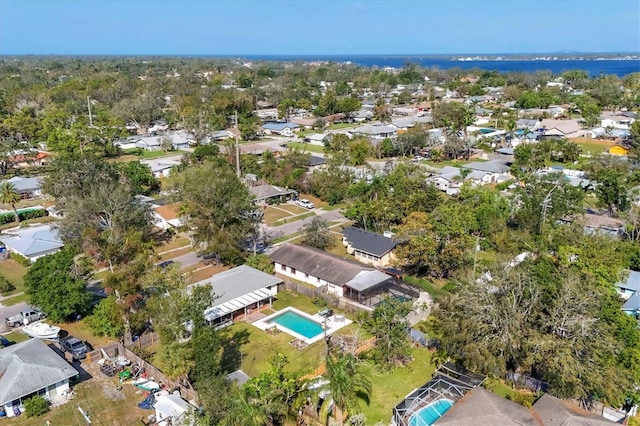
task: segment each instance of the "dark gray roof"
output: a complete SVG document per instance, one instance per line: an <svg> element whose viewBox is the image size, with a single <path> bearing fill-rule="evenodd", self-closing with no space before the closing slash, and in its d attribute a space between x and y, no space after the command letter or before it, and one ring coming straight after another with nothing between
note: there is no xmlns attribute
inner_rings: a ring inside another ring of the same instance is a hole
<svg viewBox="0 0 640 426"><path fill-rule="evenodd" d="M382 235L359 228L353 227L347 227L342 232L351 246L357 250L381 257L396 247L397 243L393 240Z"/></svg>
<svg viewBox="0 0 640 426"><path fill-rule="evenodd" d="M360 272L374 269L364 267L359 264L317 249L303 245L285 244L269 255L273 261L290 267L333 284L343 286L358 275Z"/></svg>
<svg viewBox="0 0 640 426"><path fill-rule="evenodd" d="M545 393L533 406L533 410L537 414L543 425L548 426L606 426L618 423L608 420L600 416L582 409L566 401L561 400Z"/></svg>
<svg viewBox="0 0 640 426"><path fill-rule="evenodd" d="M78 375L77 371L46 344L38 339L31 339L0 350L0 406L17 399L57 383Z"/></svg>
<svg viewBox="0 0 640 426"><path fill-rule="evenodd" d="M252 292L275 285L283 281L272 275L268 274L246 265L242 265L217 274L207 279L197 282L191 286L207 285L208 284L212 286L212 291L216 298L213 303L213 308L224 303Z"/></svg>
<svg viewBox="0 0 640 426"><path fill-rule="evenodd" d="M307 164L307 166L316 166L324 164L328 163L326 159L322 157L310 155Z"/></svg>
<svg viewBox="0 0 640 426"><path fill-rule="evenodd" d="M497 395L481 387L477 387L467 393L464 397L459 400L439 419L433 424L437 426L447 425L456 426L496 425L505 426L538 426L539 424L529 410L525 407Z"/></svg>
<svg viewBox="0 0 640 426"><path fill-rule="evenodd" d="M295 194L297 191L272 185L264 184L266 185L261 185L253 186L249 188L250 192L254 195L256 200L264 200L270 198Z"/></svg>

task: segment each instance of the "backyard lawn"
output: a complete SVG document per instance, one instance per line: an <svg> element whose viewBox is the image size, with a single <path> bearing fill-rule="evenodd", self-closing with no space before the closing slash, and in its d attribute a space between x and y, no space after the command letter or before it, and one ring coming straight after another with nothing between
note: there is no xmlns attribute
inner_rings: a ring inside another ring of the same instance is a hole
<svg viewBox="0 0 640 426"><path fill-rule="evenodd" d="M414 348L412 352L414 359L408 366L395 369L389 372L377 372L375 368L371 368L371 379L373 387L373 391L368 405L361 401L361 411L366 417L366 424L371 425L381 422L388 424L392 416L392 410L404 397L418 387L429 381L436 367L430 363L431 357L431 352L425 348Z"/></svg>
<svg viewBox="0 0 640 426"><path fill-rule="evenodd" d="M593 156L599 155L604 152L608 151L609 145L605 143L601 143L579 142L576 141L574 142L582 148L583 152L591 154Z"/></svg>
<svg viewBox="0 0 640 426"><path fill-rule="evenodd" d="M324 153L324 147L318 145L310 144L312 143L296 142L291 142L287 144L288 146L299 150L302 151L310 153Z"/></svg>
<svg viewBox="0 0 640 426"><path fill-rule="evenodd" d="M9 295L24 291L24 282L23 278L27 271L27 268L19 264L13 259L7 259L0 262L0 275L4 277L16 287L15 289L2 295Z"/></svg>

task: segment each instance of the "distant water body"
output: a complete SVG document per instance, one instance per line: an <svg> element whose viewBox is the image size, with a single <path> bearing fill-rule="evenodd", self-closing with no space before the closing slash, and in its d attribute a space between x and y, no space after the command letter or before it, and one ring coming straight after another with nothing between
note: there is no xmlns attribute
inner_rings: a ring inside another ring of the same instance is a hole
<svg viewBox="0 0 640 426"><path fill-rule="evenodd" d="M635 72L640 72L640 59L575 59L567 58L545 60L541 59L518 59L505 56L503 60L487 59L459 60L448 57L408 56L387 56L381 55L369 56L285 56L253 55L244 57L249 60L268 60L288 62L311 62L326 61L343 63L348 62L366 67L386 67L401 68L408 63L416 64L426 68L448 69L457 67L463 69L478 69L502 72L533 72L543 70L550 71L556 75L568 70L585 70L592 76L603 74L614 74L622 77Z"/></svg>

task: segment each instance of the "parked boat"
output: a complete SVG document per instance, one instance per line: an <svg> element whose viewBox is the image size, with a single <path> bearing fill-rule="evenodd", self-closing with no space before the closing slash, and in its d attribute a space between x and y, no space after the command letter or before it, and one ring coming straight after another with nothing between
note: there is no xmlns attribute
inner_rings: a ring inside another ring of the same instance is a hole
<svg viewBox="0 0 640 426"><path fill-rule="evenodd" d="M60 327L50 325L44 322L37 322L24 326L22 330L23 332L31 337L43 339L50 339L54 340L58 338L58 335L60 331Z"/></svg>

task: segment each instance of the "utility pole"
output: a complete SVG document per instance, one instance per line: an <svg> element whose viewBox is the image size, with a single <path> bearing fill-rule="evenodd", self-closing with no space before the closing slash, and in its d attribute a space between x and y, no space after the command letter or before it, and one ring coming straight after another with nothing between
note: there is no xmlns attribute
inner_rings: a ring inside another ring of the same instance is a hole
<svg viewBox="0 0 640 426"><path fill-rule="evenodd" d="M238 117L237 110L234 111L235 131L235 139L236 161L236 173L238 178L242 177L241 176L240 164L239 143L239 139L238 133L239 135L238 124Z"/></svg>
<svg viewBox="0 0 640 426"><path fill-rule="evenodd" d="M89 118L89 126L92 127L93 127L92 117L91 106L90 97L87 97L88 110Z"/></svg>

